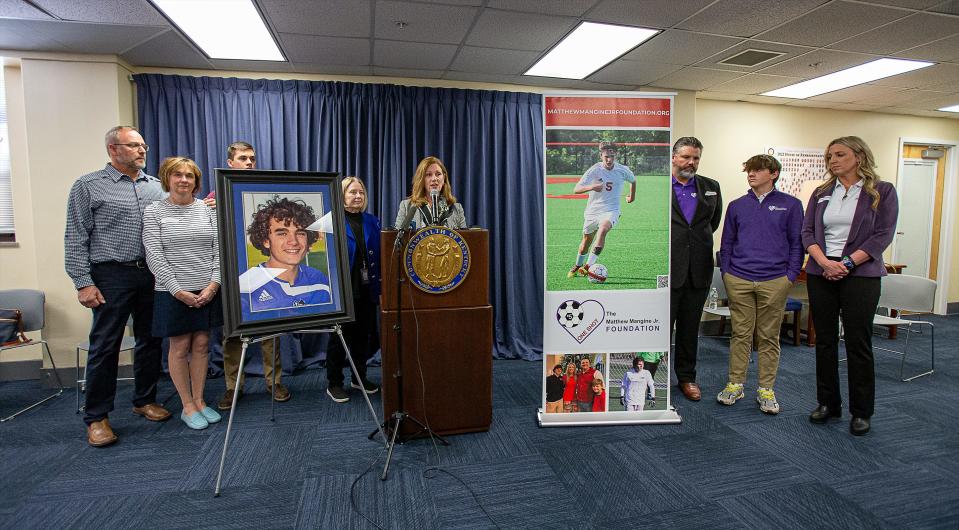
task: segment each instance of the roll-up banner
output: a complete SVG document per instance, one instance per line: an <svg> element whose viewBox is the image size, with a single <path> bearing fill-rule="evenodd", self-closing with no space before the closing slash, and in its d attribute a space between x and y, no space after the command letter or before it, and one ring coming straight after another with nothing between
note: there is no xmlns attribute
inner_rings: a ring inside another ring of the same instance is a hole
<svg viewBox="0 0 959 530"><path fill-rule="evenodd" d="M544 94L545 214L545 274L543 393L538 419L541 426L599 425L645 423L675 423L681 421L670 401L669 374L670 173L673 93L558 93Z"/></svg>

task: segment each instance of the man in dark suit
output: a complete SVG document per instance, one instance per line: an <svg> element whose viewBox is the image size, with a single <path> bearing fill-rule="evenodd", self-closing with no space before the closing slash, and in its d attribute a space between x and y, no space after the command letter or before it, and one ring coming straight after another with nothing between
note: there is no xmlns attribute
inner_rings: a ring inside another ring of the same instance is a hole
<svg viewBox="0 0 959 530"><path fill-rule="evenodd" d="M715 180L696 174L703 146L696 137L682 137L675 142L672 151L672 186L671 249L671 329L675 325L674 367L681 391L688 400L699 401L702 393L696 382L696 366L698 343L698 330L702 311L711 283L714 267L713 234L720 225L722 206L720 186Z"/></svg>

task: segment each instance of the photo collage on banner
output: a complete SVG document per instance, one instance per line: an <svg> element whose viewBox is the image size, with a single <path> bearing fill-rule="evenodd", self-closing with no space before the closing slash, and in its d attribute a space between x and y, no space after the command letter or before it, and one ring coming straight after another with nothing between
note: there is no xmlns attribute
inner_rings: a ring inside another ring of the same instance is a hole
<svg viewBox="0 0 959 530"><path fill-rule="evenodd" d="M670 405L669 390L669 258L671 202L670 173L673 94L651 93L579 93L553 93L544 95L545 154L544 211L545 270L543 399L538 418L542 426L679 422L679 417Z"/></svg>

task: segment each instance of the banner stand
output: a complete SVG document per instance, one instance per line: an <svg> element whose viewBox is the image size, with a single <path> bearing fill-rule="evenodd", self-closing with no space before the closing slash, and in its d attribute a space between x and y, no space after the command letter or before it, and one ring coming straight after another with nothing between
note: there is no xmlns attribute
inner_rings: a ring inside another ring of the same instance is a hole
<svg viewBox="0 0 959 530"><path fill-rule="evenodd" d="M569 413L563 413L545 414L542 408L537 410L537 420L540 427L604 426L644 424L681 424L682 419L672 406L666 411L648 411L643 413L640 418L636 413L621 411L597 413L594 418L589 418L593 414Z"/></svg>

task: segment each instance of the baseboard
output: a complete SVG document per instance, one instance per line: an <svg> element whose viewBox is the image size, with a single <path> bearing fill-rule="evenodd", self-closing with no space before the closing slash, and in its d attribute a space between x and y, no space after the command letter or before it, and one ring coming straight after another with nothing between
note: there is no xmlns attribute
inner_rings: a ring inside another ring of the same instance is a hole
<svg viewBox="0 0 959 530"><path fill-rule="evenodd" d="M0 382L31 380L40 380L43 387L50 388L57 388L57 382L52 368L43 368L40 360L24 360L22 361L13 361L0 363ZM67 368L58 368L57 373L64 387L73 388L77 386L76 380L77 376L76 368L71 366ZM133 378L133 365L120 365L118 369L118 378Z"/></svg>

